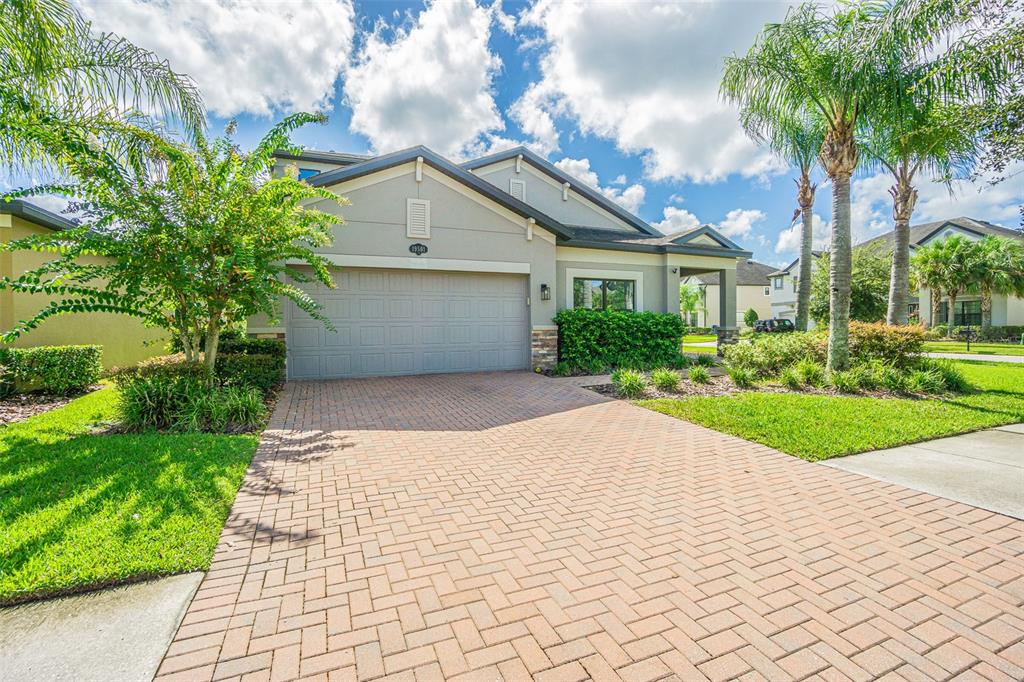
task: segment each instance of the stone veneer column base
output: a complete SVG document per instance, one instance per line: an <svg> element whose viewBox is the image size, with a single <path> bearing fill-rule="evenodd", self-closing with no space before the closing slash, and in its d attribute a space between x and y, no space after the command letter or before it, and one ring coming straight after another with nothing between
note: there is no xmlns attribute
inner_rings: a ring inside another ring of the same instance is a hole
<svg viewBox="0 0 1024 682"><path fill-rule="evenodd" d="M717 331L717 355L722 356L723 354L724 346L738 343L739 339L739 330L734 328L733 329L719 328Z"/></svg>
<svg viewBox="0 0 1024 682"><path fill-rule="evenodd" d="M558 360L558 328L533 328L531 332L531 366L536 370L547 371L553 369Z"/></svg>

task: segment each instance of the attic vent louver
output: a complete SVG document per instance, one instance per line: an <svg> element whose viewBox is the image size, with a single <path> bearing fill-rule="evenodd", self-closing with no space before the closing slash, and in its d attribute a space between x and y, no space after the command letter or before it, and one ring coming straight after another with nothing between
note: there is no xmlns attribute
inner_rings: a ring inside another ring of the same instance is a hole
<svg viewBox="0 0 1024 682"><path fill-rule="evenodd" d="M510 194L517 199L525 202L526 198L526 184L524 180L510 179Z"/></svg>
<svg viewBox="0 0 1024 682"><path fill-rule="evenodd" d="M419 239L424 238L430 238L430 202L427 200L409 198L407 201L407 237Z"/></svg>

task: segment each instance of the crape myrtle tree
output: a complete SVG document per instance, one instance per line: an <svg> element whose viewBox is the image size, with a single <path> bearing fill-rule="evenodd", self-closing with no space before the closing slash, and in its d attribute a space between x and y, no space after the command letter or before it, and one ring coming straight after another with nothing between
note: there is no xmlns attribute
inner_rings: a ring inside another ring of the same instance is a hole
<svg viewBox="0 0 1024 682"><path fill-rule="evenodd" d="M194 148L155 139L152 150L161 156L137 169L118 168L109 155L83 156L71 162L76 184L38 186L21 194L57 192L77 199L73 207L84 217L76 228L8 242L6 250L30 249L56 254L53 260L16 278L0 280L0 288L50 296L51 302L31 318L20 322L2 338L8 341L55 315L80 312L115 312L139 317L147 324L165 329L181 342L187 360L199 360L200 349L211 372L215 364L220 332L260 312L277 319L282 298L329 326L318 305L298 284L314 279L333 288L329 262L313 251L333 241L333 226L342 220L326 210L346 205L348 201L323 188L315 188L291 175L271 177L275 149L300 151L289 143L289 134L302 124L325 121L320 114L295 114L273 127L251 152L242 152L232 143L233 124L224 136L211 141L199 139ZM298 263L310 266L307 271L295 268ZM83 256L102 256L100 263Z"/></svg>

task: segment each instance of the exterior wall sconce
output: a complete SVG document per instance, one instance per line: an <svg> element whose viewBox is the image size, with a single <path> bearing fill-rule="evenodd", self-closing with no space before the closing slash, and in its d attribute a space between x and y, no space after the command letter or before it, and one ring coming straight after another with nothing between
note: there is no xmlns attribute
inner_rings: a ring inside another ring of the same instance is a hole
<svg viewBox="0 0 1024 682"><path fill-rule="evenodd" d="M541 284L540 288L541 296L541 300L551 300L551 292L550 288L548 284Z"/></svg>

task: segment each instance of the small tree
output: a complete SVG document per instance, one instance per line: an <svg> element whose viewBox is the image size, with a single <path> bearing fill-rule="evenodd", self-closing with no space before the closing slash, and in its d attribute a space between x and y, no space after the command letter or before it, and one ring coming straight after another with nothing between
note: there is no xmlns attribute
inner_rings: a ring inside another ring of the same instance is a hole
<svg viewBox="0 0 1024 682"><path fill-rule="evenodd" d="M872 248L860 248L853 251L851 275L850 319L869 323L881 321L886 318L891 262L891 255ZM812 276L811 316L819 324L829 324L829 253L825 253Z"/></svg>
<svg viewBox="0 0 1024 682"><path fill-rule="evenodd" d="M59 254L56 259L15 279L0 279L0 288L55 297L50 304L3 335L7 342L55 315L80 312L114 312L140 317L149 325L164 328L180 340L187 360L196 360L203 343L205 364L213 370L221 331L259 312L276 319L281 298L292 300L303 311L330 326L316 302L296 284L314 279L329 287L334 286L327 261L312 250L330 243L339 217L313 207L312 202L342 207L348 201L325 189L313 187L291 176L269 178L275 149L291 149L288 133L307 122L324 122L322 115L296 114L275 125L250 154L241 153L232 143L233 124L225 136L211 142L200 140L194 150L164 140L156 145L163 158L144 166L143 170L118 172L108 164L88 157L76 161L75 175L84 180L78 185L40 187L25 193L60 191L81 199L74 206L86 217L79 227L6 243L5 250L31 249ZM103 264L85 263L83 256L105 256ZM312 276L294 267L295 262L311 266Z"/></svg>
<svg viewBox="0 0 1024 682"><path fill-rule="evenodd" d="M689 327L691 314L702 311L704 304L704 288L698 285L686 284L680 284L679 295L680 310L683 314L686 323Z"/></svg>
<svg viewBox="0 0 1024 682"><path fill-rule="evenodd" d="M747 327L752 328L755 326L759 318L759 316L756 310L750 307L744 314L743 318L745 323Z"/></svg>

